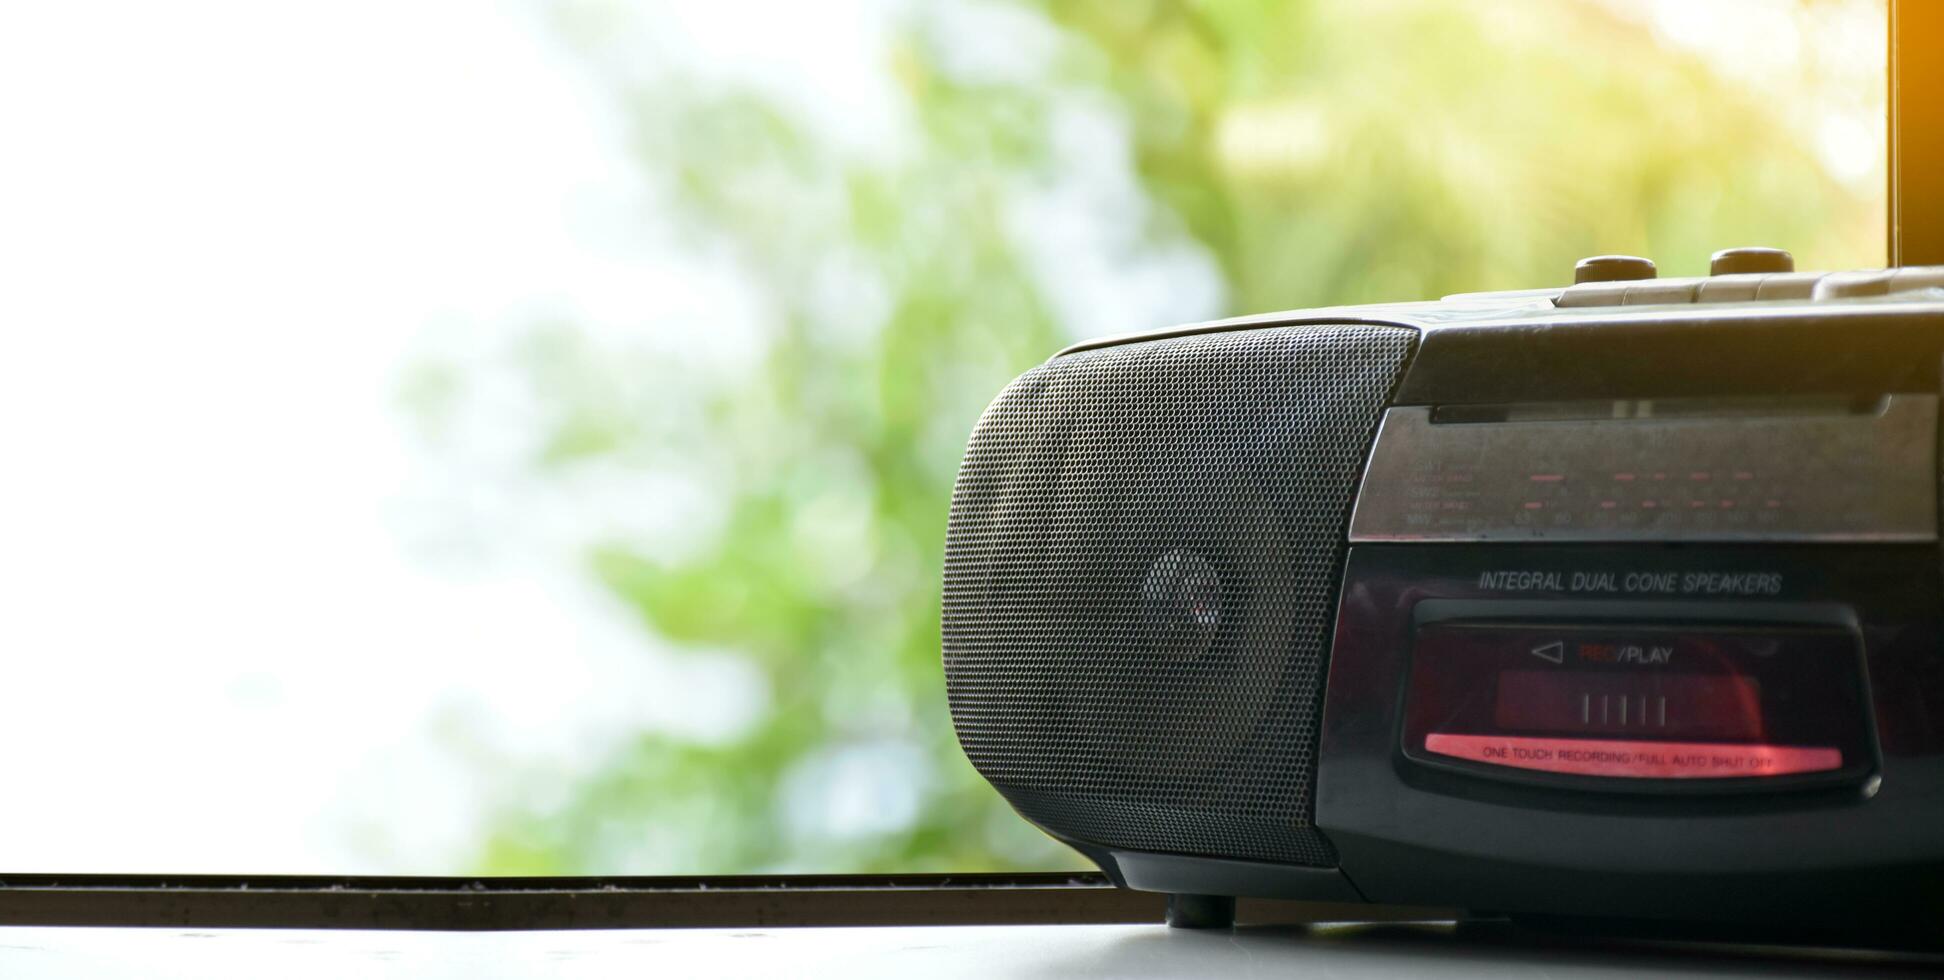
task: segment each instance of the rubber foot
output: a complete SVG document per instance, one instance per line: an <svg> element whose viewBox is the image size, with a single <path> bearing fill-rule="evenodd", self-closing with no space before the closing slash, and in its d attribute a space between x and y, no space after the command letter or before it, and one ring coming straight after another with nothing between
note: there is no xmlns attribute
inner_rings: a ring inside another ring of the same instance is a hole
<svg viewBox="0 0 1944 980"><path fill-rule="evenodd" d="M1229 929L1235 924L1235 897L1229 896L1170 893L1167 898L1166 913L1167 924L1172 928L1193 929Z"/></svg>

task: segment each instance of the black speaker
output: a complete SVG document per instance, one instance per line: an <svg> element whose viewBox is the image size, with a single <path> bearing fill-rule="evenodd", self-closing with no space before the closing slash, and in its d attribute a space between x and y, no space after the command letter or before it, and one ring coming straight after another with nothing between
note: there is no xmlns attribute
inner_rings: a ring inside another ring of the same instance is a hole
<svg viewBox="0 0 1944 980"><path fill-rule="evenodd" d="M985 412L971 438L953 494L946 547L943 610L944 666L951 712L968 757L1023 815L1062 840L1098 847L1323 866L1336 863L1330 844L1312 825L1319 714L1336 596L1354 492L1383 409L1417 343L1414 329L1322 324L1181 336L1063 354L1014 380Z"/></svg>
<svg viewBox="0 0 1944 980"><path fill-rule="evenodd" d="M1076 345L1013 381L975 425L952 498L944 561L943 666L951 713L968 759L1028 820L1082 852L1119 885L1169 894L1172 925L1227 924L1235 896L1481 909L1528 918L1592 917L1854 930L1934 941L1944 906L1944 570L1939 560L1939 409L1944 397L1944 267L1829 274L1747 273L1466 295L1441 301L1270 314Z"/></svg>

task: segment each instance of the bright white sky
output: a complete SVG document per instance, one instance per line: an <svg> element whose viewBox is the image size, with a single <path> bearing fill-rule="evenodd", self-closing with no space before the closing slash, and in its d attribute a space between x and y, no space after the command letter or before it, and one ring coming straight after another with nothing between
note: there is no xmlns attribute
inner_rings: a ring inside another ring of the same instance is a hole
<svg viewBox="0 0 1944 980"><path fill-rule="evenodd" d="M424 554L425 503L466 494L433 486L396 402L404 371L429 351L487 352L532 315L565 314L610 336L651 335L676 309L734 304L733 291L636 239L641 196L606 105L527 7L462 0L301 4L186 1L0 5L0 746L0 871L453 873L470 852L482 806L507 787L449 745L478 742L486 755L569 771L614 734L654 723L706 736L761 701L760 683L729 663L672 662L578 573L577 537L502 501L504 548L472 561ZM815 57L819 97L856 134L875 139L873 53L884 5L688 5L658 50L708 50L682 33L745 39L736 57L757 72ZM1171 278L1100 271L1075 309L1150 308L1169 290L1210 306L1206 276L1191 270ZM1702 29L1683 3L1659 4L1670 37ZM625 523L657 501L606 500L603 519ZM1068 258L1090 255L1088 221L1076 218ZM514 412L504 445L523 445Z"/></svg>
<svg viewBox="0 0 1944 980"><path fill-rule="evenodd" d="M401 376L431 324L489 335L538 310L627 323L657 284L600 221L631 193L609 124L544 29L515 9L461 0L300 4L198 2L15 4L0 8L0 612L1 703L0 869L12 871L454 872L488 788L433 743L439 724L464 724L529 758L572 757L606 731L685 710L640 648L646 640L576 576L566 555L437 568L407 552L404 500L418 477L396 400Z"/></svg>

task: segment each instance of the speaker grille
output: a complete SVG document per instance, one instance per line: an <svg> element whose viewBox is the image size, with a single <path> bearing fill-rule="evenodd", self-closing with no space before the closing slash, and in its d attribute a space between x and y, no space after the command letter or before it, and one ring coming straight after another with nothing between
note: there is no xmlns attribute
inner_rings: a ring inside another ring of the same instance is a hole
<svg viewBox="0 0 1944 980"><path fill-rule="evenodd" d="M1023 374L988 408L973 432L954 490L946 547L942 634L948 697L961 743L974 765L1028 818L1061 836L1104 847L1316 865L1336 863L1330 845L1313 828L1314 765L1323 682L1350 506L1379 415L1415 344L1415 331L1373 326L1275 327L1150 341L1063 356Z"/></svg>

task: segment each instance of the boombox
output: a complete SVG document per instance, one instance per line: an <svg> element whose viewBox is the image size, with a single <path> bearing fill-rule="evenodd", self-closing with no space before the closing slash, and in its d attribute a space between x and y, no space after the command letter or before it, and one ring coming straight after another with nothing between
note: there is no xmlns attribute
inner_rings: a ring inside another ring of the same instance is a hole
<svg viewBox="0 0 1944 980"><path fill-rule="evenodd" d="M1940 362L1944 362L1944 267L1796 274L1785 251L1738 248L1717 254L1710 277L1658 280L1647 260L1609 255L1581 262L1574 286L1249 317L1076 344L1019 377L985 411L970 438L952 497L943 576L943 661L951 714L968 759L1028 821L1080 851L1122 886L1168 893L1177 925L1225 924L1236 896L1455 907L1521 916L1820 925L1944 914L1944 596L1938 535Z"/></svg>

